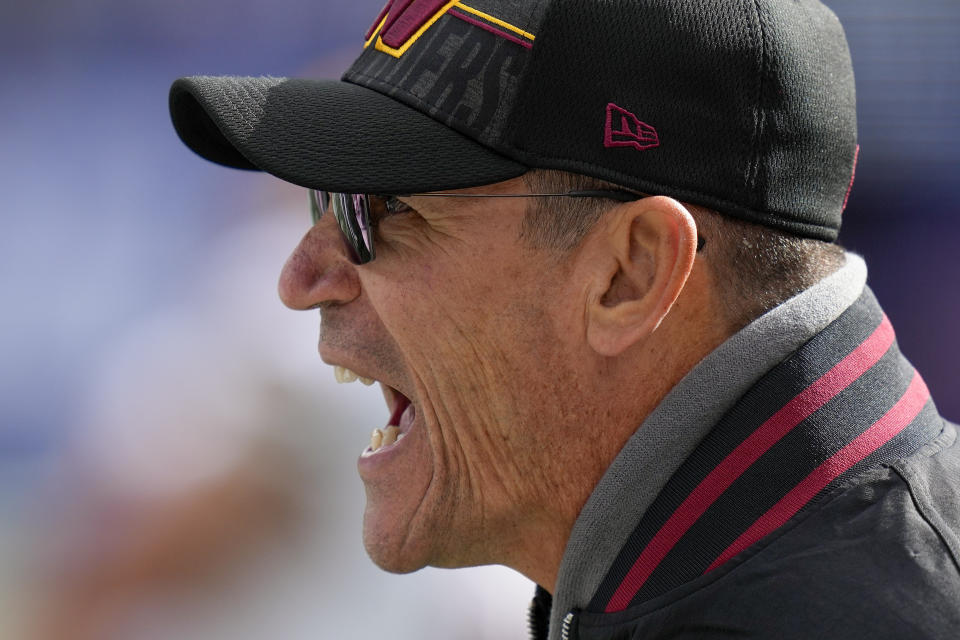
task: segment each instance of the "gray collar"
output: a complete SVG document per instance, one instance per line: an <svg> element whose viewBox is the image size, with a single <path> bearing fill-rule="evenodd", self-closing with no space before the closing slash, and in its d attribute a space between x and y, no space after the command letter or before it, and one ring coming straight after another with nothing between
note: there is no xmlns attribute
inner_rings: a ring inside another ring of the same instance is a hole
<svg viewBox="0 0 960 640"><path fill-rule="evenodd" d="M730 338L705 358L676 385L628 441L601 479L575 522L558 574L550 620L550 640L559 640L563 617L570 609L586 607L613 561L641 517L671 476L714 425L761 376L786 358L843 313L862 293L866 280L866 265L859 256L848 253L846 263L841 269L757 319Z"/></svg>

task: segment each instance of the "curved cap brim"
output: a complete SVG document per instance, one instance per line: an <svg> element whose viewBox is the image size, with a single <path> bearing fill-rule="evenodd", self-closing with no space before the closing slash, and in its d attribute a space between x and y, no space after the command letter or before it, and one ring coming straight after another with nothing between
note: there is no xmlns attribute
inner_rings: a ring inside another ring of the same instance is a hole
<svg viewBox="0 0 960 640"><path fill-rule="evenodd" d="M378 193L407 193L460 188L493 183L522 175L528 168L489 149L424 114L376 91L342 81L300 79L198 76L178 79L170 88L170 111L176 131L184 143L204 158L231 167L263 170L293 184L332 191Z"/></svg>

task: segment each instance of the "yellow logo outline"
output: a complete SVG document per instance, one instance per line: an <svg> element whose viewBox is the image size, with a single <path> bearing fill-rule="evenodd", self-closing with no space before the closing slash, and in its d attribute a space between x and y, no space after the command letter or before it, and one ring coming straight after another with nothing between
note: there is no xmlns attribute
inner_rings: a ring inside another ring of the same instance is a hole
<svg viewBox="0 0 960 640"><path fill-rule="evenodd" d="M460 0L451 0L439 10L428 20L399 48L392 48L384 43L380 34L388 16L384 16L372 35L364 44L365 49L373 43L376 50L386 53L396 58L400 58L427 30L452 8L456 7L515 33L532 41L536 39L534 35L495 17L463 4Z"/></svg>

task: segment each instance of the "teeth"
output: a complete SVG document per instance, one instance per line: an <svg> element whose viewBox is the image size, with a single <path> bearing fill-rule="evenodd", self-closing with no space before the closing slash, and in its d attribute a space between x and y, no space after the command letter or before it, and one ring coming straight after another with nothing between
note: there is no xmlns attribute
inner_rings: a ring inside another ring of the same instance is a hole
<svg viewBox="0 0 960 640"><path fill-rule="evenodd" d="M399 429L395 426L387 426L383 431L383 438L381 444L381 448L395 443L399 434Z"/></svg>
<svg viewBox="0 0 960 640"><path fill-rule="evenodd" d="M359 380L368 386L374 382L373 379L361 377L350 369L340 366L334 366L334 373L336 381L341 384L346 383L350 383Z"/></svg>
<svg viewBox="0 0 960 640"><path fill-rule="evenodd" d="M390 425L382 429L374 429L372 433L369 448L364 454L366 456L372 455L381 449L398 442L406 435L401 432L397 426Z"/></svg>

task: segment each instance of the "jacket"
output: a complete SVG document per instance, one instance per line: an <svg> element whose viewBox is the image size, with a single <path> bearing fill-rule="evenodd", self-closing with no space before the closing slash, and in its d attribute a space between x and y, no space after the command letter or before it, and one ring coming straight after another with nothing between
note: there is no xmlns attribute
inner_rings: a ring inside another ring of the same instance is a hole
<svg viewBox="0 0 960 640"><path fill-rule="evenodd" d="M642 470L630 466L629 444L604 476L577 522L562 565L555 597L538 587L529 615L533 638L593 640L691 638L956 638L960 632L960 452L956 427L940 416L921 377L899 351L891 324L864 282L865 270L853 256L849 268L780 316L797 318L797 310L831 307L836 311L815 319L816 331L793 331L800 345L785 357L769 354L774 363L743 387L732 386L716 414L660 485L631 510L632 486L640 486ZM680 415L694 393L704 394L701 370L664 404L674 406L666 415ZM750 370L749 356L734 342L714 354L722 372L742 357ZM655 429L656 415L637 430ZM626 522L621 512L635 515Z"/></svg>

